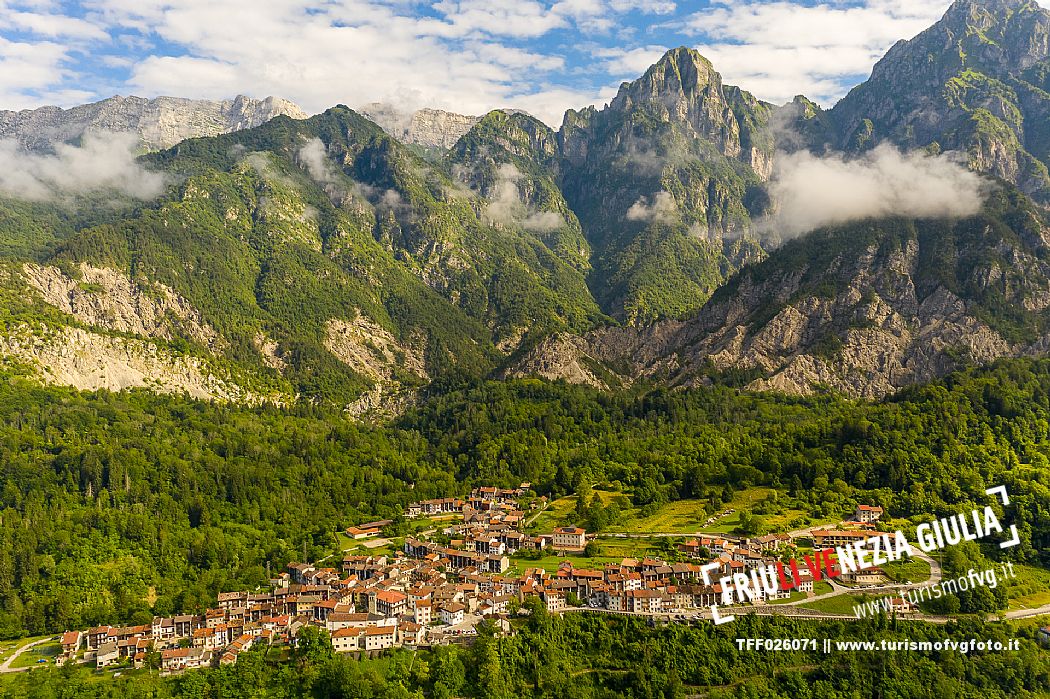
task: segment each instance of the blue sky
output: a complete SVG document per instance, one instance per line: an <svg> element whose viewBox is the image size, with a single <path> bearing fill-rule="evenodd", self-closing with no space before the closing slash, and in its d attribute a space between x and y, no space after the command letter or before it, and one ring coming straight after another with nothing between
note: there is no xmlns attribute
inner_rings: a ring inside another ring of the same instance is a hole
<svg viewBox="0 0 1050 699"><path fill-rule="evenodd" d="M282 96L315 113L339 102L353 107L380 100L406 108L433 106L473 115L497 107L522 107L556 127L565 108L607 103L621 81L636 78L667 49L681 45L695 47L711 59L724 78L771 102L784 102L800 92L828 106L870 73L871 66L896 40L913 36L943 15L949 0L704 1L656 0L446 0L424 3L411 0L97 0L74 2L0 0L0 108L19 109L51 104L67 106L120 94L209 98Z"/></svg>

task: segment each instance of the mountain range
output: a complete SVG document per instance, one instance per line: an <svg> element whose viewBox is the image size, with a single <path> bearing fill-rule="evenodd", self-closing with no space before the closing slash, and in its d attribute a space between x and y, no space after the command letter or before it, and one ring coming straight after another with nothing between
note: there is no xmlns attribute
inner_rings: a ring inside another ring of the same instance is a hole
<svg viewBox="0 0 1050 699"><path fill-rule="evenodd" d="M0 135L42 153L96 130L134 132L146 154L128 166L163 181L162 194L147 198L97 189L48 198L0 200L1 291L6 316L0 351L10 369L86 389L138 387L243 402L327 401L363 414L397 412L419 390L474 376L538 376L618 389L641 381L681 386L712 382L795 393L829 390L873 398L969 364L1048 352L1050 292L1050 121L1050 13L1028 0L958 0L934 27L891 48L866 81L828 111L802 96L780 107L724 82L709 60L687 47L670 51L604 107L568 111L558 131L523 112L499 110L473 118L428 109L407 115L382 104L355 111L339 105L311 118L281 99L215 103L119 98L66 111L50 109L0 115ZM787 165L801 162L861 176L900 149L896 202L935 166L983 175L979 197L952 184L942 195L967 200L947 212L891 204L846 211L799 232L782 224L796 191L785 187Z"/></svg>
<svg viewBox="0 0 1050 699"><path fill-rule="evenodd" d="M899 41L874 68L871 79L855 88L825 116L831 128L825 137L836 147L856 152L887 140L907 149L920 148L932 151L956 150L967 154L972 167L1010 182L1041 203L1050 202L1050 135L1045 127L1048 117L1050 16L1035 0L987 0L953 3L942 20L910 41Z"/></svg>
<svg viewBox="0 0 1050 699"><path fill-rule="evenodd" d="M359 108L358 112L380 126L393 137L405 144L418 145L426 148L449 149L479 121L480 117L457 114L441 110L426 108L410 111L404 111L392 105L381 103L372 103Z"/></svg>
<svg viewBox="0 0 1050 699"><path fill-rule="evenodd" d="M27 150L49 152L58 143L79 142L87 133L134 133L145 150L158 150L168 148L188 138L211 136L258 126L281 114L300 119L308 116L302 109L289 101L273 97L258 100L243 96L223 101L196 100L165 97L152 99L117 96L98 102L67 109L52 106L20 111L0 111L0 139L11 139Z"/></svg>

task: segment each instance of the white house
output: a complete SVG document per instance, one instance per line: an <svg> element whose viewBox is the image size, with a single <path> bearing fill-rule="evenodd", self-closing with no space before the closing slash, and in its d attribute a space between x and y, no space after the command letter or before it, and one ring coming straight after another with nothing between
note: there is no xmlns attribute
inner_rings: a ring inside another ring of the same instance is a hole
<svg viewBox="0 0 1050 699"><path fill-rule="evenodd" d="M397 639L397 624L389 626L382 626L372 627L365 630L365 650L369 651L380 650L394 646Z"/></svg>
<svg viewBox="0 0 1050 699"><path fill-rule="evenodd" d="M99 646L95 658L97 668L104 668L116 663L119 661L119 649L116 641L108 641Z"/></svg>
<svg viewBox="0 0 1050 699"><path fill-rule="evenodd" d="M449 625L454 625L462 623L464 619L464 615L466 608L463 604L456 602L451 602L439 606L439 612L442 623Z"/></svg>
<svg viewBox="0 0 1050 699"><path fill-rule="evenodd" d="M333 647L336 652L352 652L360 649L359 639L362 634L361 630L350 627L338 629L331 634L331 640Z"/></svg>
<svg viewBox="0 0 1050 699"><path fill-rule="evenodd" d="M416 623L422 626L427 626L433 621L433 605L428 602L419 601L415 603L414 613L413 617L415 622Z"/></svg>
<svg viewBox="0 0 1050 699"><path fill-rule="evenodd" d="M582 550L586 545L586 533L584 529L575 527L562 527L554 530L553 535L553 544L556 549L578 549Z"/></svg>
<svg viewBox="0 0 1050 699"><path fill-rule="evenodd" d="M878 521L884 513L883 507L878 506L874 506L863 504L858 505L854 514L854 521L865 523L869 523Z"/></svg>

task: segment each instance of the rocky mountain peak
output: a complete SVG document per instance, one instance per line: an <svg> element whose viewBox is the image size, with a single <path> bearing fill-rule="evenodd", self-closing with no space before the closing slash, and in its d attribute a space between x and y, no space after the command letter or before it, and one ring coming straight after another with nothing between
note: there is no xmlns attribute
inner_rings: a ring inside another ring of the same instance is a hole
<svg viewBox="0 0 1050 699"><path fill-rule="evenodd" d="M432 148L449 149L479 121L481 117L464 115L437 109L425 108L410 112L402 110L390 104L376 102L362 106L357 111L377 124L393 137L406 143Z"/></svg>
<svg viewBox="0 0 1050 699"><path fill-rule="evenodd" d="M58 143L75 142L87 132L133 133L138 136L144 149L149 151L166 149L188 138L219 135L258 126L277 116L284 115L301 120L309 116L291 101L271 96L261 100L240 95L230 101L199 100L169 97L146 98L118 95L101 101L65 109L54 106L18 111L0 111L0 139L14 139L24 148L31 151L49 151Z"/></svg>
<svg viewBox="0 0 1050 699"><path fill-rule="evenodd" d="M669 51L639 79L622 85L616 97L602 115L604 122L614 126L621 123L644 124L647 131L668 127L679 137L698 140L711 145L724 156L741 160L750 165L764 178L767 172L766 144L759 144L766 119L772 108L741 89L723 84L721 76L707 59L693 49L681 47ZM633 126L623 137L629 140L637 138ZM636 147L650 148L652 144L635 144Z"/></svg>
<svg viewBox="0 0 1050 699"><path fill-rule="evenodd" d="M910 41L899 41L875 68L876 76L886 64L923 59L923 63L941 68L943 72L949 72L960 66L996 73L996 77L1025 69L1047 58L1050 52L1047 36L1050 31L1050 13L1032 0L957 0L937 23Z"/></svg>
<svg viewBox="0 0 1050 699"><path fill-rule="evenodd" d="M1023 7L1034 4L1029 0L955 0L945 13L944 19L953 22L963 21L968 22L1004 13L1008 13Z"/></svg>
<svg viewBox="0 0 1050 699"><path fill-rule="evenodd" d="M950 7L941 20L912 39L897 43L874 68L871 78L854 89L828 113L833 126L832 146L851 151L863 151L888 141L905 150L926 149L967 153L972 169L1004 178L1041 202L1050 201L1050 158L1043 126L1050 115L1050 106L1044 96L1050 85L1050 13L1032 0L959 0Z"/></svg>
<svg viewBox="0 0 1050 699"><path fill-rule="evenodd" d="M493 110L480 119L473 128L489 131L494 138L495 143L483 145L483 149L490 149L494 145L517 157L529 158L541 162L547 161L555 157L558 152L557 136L546 124L523 112L504 110ZM467 139L460 139L454 147L453 151L462 151L478 145Z"/></svg>
<svg viewBox="0 0 1050 699"><path fill-rule="evenodd" d="M690 101L707 88L712 87L716 90L721 87L721 77L714 69L711 63L696 50L680 47L669 51L639 79L622 85L617 96L610 105L614 109L625 109L642 102L657 102L670 106L670 103Z"/></svg>

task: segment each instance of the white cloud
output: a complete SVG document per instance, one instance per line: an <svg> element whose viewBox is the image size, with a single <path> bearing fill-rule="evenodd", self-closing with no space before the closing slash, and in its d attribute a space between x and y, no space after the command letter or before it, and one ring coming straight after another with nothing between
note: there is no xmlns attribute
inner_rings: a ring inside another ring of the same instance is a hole
<svg viewBox="0 0 1050 699"><path fill-rule="evenodd" d="M567 20L563 14L549 10L544 4L531 0L442 0L432 5L433 9L442 14L447 21L447 36L466 36L478 34L519 37L538 37L555 28L566 26Z"/></svg>
<svg viewBox="0 0 1050 699"><path fill-rule="evenodd" d="M651 199L642 197L631 206L626 215L627 220L649 222L653 221L663 223L672 222L677 214L677 206L672 195L664 190L655 194Z"/></svg>
<svg viewBox="0 0 1050 699"><path fill-rule="evenodd" d="M512 163L504 163L497 169L497 180L489 193L489 202L484 211L484 218L487 222L509 226L518 225L531 232L538 233L547 233L556 230L567 224L565 218L556 212L533 211L522 201L518 184L522 177L520 172Z"/></svg>
<svg viewBox="0 0 1050 699"><path fill-rule="evenodd" d="M26 154L14 140L0 141L0 191L10 196L32 200L60 200L71 195L105 191L115 191L134 198L147 199L157 196L163 191L166 181L162 174L146 170L135 160L135 151L139 146L137 137L131 134L90 133L84 136L81 147L58 143L54 155Z"/></svg>
<svg viewBox="0 0 1050 699"><path fill-rule="evenodd" d="M549 233L560 229L566 225L566 221L564 217L554 212L538 212L528 216L521 224L526 230L536 233Z"/></svg>
<svg viewBox="0 0 1050 699"><path fill-rule="evenodd" d="M537 2L481 2L476 0L444 1L434 6L437 17L415 17L407 13L414 7L367 0L350 0L321 6L301 0L284 1L272 0L189 0L173 5L164 0L96 0L96 7L109 25L133 30L145 27L165 42L187 47L186 55L147 57L132 68L129 86L144 96L172 94L215 99L239 93L283 95L315 113L340 102L354 106L380 100L400 107L426 105L463 113L484 113L495 107L520 107L557 126L565 108L593 103L599 97L592 90L567 88L542 79L565 69L563 56L530 50L505 41L533 37L588 17L588 4L560 3L549 7Z"/></svg>
<svg viewBox="0 0 1050 699"><path fill-rule="evenodd" d="M835 1L806 6L784 1L750 0L730 3L720 0L714 8L692 14L686 21L686 30L701 39L696 48L706 55L729 82L740 85L764 99L782 103L799 93L829 105L846 92L849 78L869 73L872 67L896 41L913 37L939 19L949 4L946 0L867 0L860 5L851 6Z"/></svg>
<svg viewBox="0 0 1050 699"><path fill-rule="evenodd" d="M66 103L70 100L82 100L93 94L71 83L75 77L73 52L98 41L108 39L108 34L93 22L65 15L58 11L61 6L46 2L31 1L22 3L0 2L0 60L0 108L17 109L33 107L44 101Z"/></svg>
<svg viewBox="0 0 1050 699"><path fill-rule="evenodd" d="M306 168L310 176L319 183L325 184L335 182L337 178L327 157L325 145L319 138L311 138L298 150L298 157L300 161Z"/></svg>
<svg viewBox="0 0 1050 699"><path fill-rule="evenodd" d="M52 38L101 40L108 39L108 34L93 23L78 18L49 13L27 12L0 10L0 20L12 27L41 36Z"/></svg>
<svg viewBox="0 0 1050 699"><path fill-rule="evenodd" d="M48 88L61 84L70 73L63 65L68 59L69 52L67 48L58 43L47 41L33 42L11 41L0 36L0 105L12 109L16 109L35 106L40 99L39 94L47 92Z"/></svg>
<svg viewBox="0 0 1050 699"><path fill-rule="evenodd" d="M381 101L409 110L425 105L462 113L481 114L495 108L522 108L555 127L565 110L608 101L620 80L638 76L685 33L729 80L768 100L782 102L801 92L826 104L838 97L898 39L910 37L939 18L950 0L818 0L814 6L786 0L718 0L703 10L669 0L439 0L426 8L415 0L184 0L83 0L75 13L63 2L0 0L0 24L20 33L0 40L0 107L27 107L49 102L67 105L90 87L98 99L115 91L219 99L242 93L255 96L278 95L299 103L314 113L340 102L354 106ZM592 46L593 64L575 62ZM120 73L115 86L108 71Z"/></svg>
<svg viewBox="0 0 1050 699"><path fill-rule="evenodd" d="M676 3L669 0L611 0L610 5L613 9L620 12L635 11L646 14L665 15L671 14L676 11L677 7Z"/></svg>
<svg viewBox="0 0 1050 699"><path fill-rule="evenodd" d="M603 66L610 75L633 79L641 75L651 66L658 61L667 50L667 47L658 45L650 45L631 49L615 48L600 48L593 51L596 57L603 59Z"/></svg>
<svg viewBox="0 0 1050 699"><path fill-rule="evenodd" d="M148 96L174 95L218 99L241 93L242 80L246 77L237 65L216 60L186 56L175 57L167 56L151 56L134 66L131 83L136 92Z"/></svg>
<svg viewBox="0 0 1050 699"><path fill-rule="evenodd" d="M103 55L98 58L102 65L111 68L128 68L134 65L134 61L125 56L109 55Z"/></svg>
<svg viewBox="0 0 1050 699"><path fill-rule="evenodd" d="M564 58L557 56L550 56L522 49L481 43L470 48L476 53L478 62L490 62L513 70L528 69L542 71L561 71L565 66Z"/></svg>
<svg viewBox="0 0 1050 699"><path fill-rule="evenodd" d="M900 216L915 217L963 217L977 214L984 200L989 186L986 180L964 167L950 154L931 156L921 152L902 153L892 146L885 144L859 158L850 161L840 154L817 157L805 151L779 157L770 187L777 212L760 224L761 228L789 237L824 226L872 217Z"/></svg>
<svg viewBox="0 0 1050 699"><path fill-rule="evenodd" d="M521 109L534 116L554 128L560 126L565 110L569 108L579 109L592 104L600 106L610 101L616 95L616 87L612 86L599 90L596 94L590 92L573 90L554 86L548 86L535 93L517 96L511 101L516 108Z"/></svg>
<svg viewBox="0 0 1050 699"><path fill-rule="evenodd" d="M379 199L377 206L395 210L401 210L407 206L403 200L399 192L392 189L388 189L383 192Z"/></svg>
<svg viewBox="0 0 1050 699"><path fill-rule="evenodd" d="M914 0L907 3L870 0L858 6L847 6L842 3L826 3L809 6L783 1L765 2L758 0L731 3L720 0L715 7L707 11L695 13L687 22L690 28L727 40L781 47L812 46L848 47L892 43L901 38L909 38L926 28L942 16L948 3L941 1Z"/></svg>
<svg viewBox="0 0 1050 699"><path fill-rule="evenodd" d="M497 173L497 180L489 194L489 203L484 210L484 218L490 222L506 225L511 225L523 219L526 215L526 209L524 204L521 200L518 188L518 182L521 178L521 173L513 164L507 163L499 167Z"/></svg>

